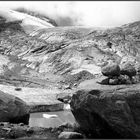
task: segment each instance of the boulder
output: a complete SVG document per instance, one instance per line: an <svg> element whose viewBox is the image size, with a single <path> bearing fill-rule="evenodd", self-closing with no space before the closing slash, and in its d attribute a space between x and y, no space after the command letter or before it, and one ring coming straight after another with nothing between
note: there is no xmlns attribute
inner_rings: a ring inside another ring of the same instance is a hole
<svg viewBox="0 0 140 140"><path fill-rule="evenodd" d="M140 84L130 85L101 85L94 81L94 80L88 81L83 83L73 95L72 97L71 104L70 102L72 112L77 122L82 130L86 135L87 137L94 138L140 138Z"/></svg>
<svg viewBox="0 0 140 140"><path fill-rule="evenodd" d="M60 139L82 139L83 138L82 134L75 132L66 132L64 131L63 133L62 131L58 137Z"/></svg>
<svg viewBox="0 0 140 140"><path fill-rule="evenodd" d="M119 65L118 65L115 63L110 63L105 66L101 68L101 71L104 76L111 77L118 77L120 74L120 69Z"/></svg>
<svg viewBox="0 0 140 140"><path fill-rule="evenodd" d="M120 66L120 71L122 75L126 75L130 77L131 78L136 75L136 71L135 67L132 63L128 62L124 62L126 63L122 63Z"/></svg>
<svg viewBox="0 0 140 140"><path fill-rule="evenodd" d="M133 78L133 80L128 77L130 76L125 75L121 75L118 77L119 83L120 84L133 84L134 80Z"/></svg>
<svg viewBox="0 0 140 140"><path fill-rule="evenodd" d="M29 120L29 108L24 101L23 101L19 98L9 94L5 93L1 91L0 92L0 122L4 122L17 123L23 123L28 124Z"/></svg>
<svg viewBox="0 0 140 140"><path fill-rule="evenodd" d="M111 78L101 77L103 78L96 83L98 83L102 85L117 85L126 84L124 85L129 84L134 84L134 81L136 83L134 80L136 79L130 80L130 78L126 75L121 75L118 77Z"/></svg>
<svg viewBox="0 0 140 140"><path fill-rule="evenodd" d="M109 83L110 79L104 76L101 77L103 78L96 82L103 85L109 85Z"/></svg>

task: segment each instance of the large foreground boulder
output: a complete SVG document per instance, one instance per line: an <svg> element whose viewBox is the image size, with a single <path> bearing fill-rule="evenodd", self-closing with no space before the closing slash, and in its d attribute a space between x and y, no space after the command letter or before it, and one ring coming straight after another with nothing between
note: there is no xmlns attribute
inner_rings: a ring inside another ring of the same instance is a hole
<svg viewBox="0 0 140 140"><path fill-rule="evenodd" d="M92 80L90 83L90 87L88 86L84 83L85 87L85 89L80 89L76 91L72 98L70 105L71 105L72 112L76 120L86 135L91 138L140 138L140 85L124 85L118 86L100 85L95 82L94 85L91 84Z"/></svg>
<svg viewBox="0 0 140 140"><path fill-rule="evenodd" d="M28 124L29 120L29 108L24 101L23 101L17 97L14 96L3 92L1 90L0 92L0 122L4 122L17 123L23 123Z"/></svg>

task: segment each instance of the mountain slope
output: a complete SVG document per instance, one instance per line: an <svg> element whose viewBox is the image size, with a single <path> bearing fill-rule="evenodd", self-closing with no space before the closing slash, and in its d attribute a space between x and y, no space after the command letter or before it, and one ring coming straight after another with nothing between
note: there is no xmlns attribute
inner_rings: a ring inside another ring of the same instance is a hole
<svg viewBox="0 0 140 140"><path fill-rule="evenodd" d="M15 84L22 82L24 86L30 85L31 82L35 86L50 86L53 88L54 86L58 87L60 82L62 82L70 76L74 75L74 77L80 73L80 77L82 77L81 71L84 71L84 76L86 72L92 74L101 74L100 68L109 60L116 61L119 65L123 61L129 60L134 62L136 66L140 61L139 52L140 54L140 46L139 42L140 30L140 22L133 23L116 28L110 29L98 29L83 27L54 27L44 21L37 20L33 17L29 19L30 16L23 14L26 17L21 16L20 18L13 17L17 13L12 14L9 12L5 16L1 11L0 14L5 19L0 24L0 50L2 61L4 60L4 63L1 63L0 68L2 82L9 82L9 84ZM32 28L30 28L30 25L34 27L34 23L38 23L37 28L35 25L35 30ZM31 31L27 32L26 24ZM77 81L82 79L75 78L77 79ZM25 22L28 21L32 21L34 22ZM19 81L16 83L15 80ZM20 19L21 17L22 21Z"/></svg>

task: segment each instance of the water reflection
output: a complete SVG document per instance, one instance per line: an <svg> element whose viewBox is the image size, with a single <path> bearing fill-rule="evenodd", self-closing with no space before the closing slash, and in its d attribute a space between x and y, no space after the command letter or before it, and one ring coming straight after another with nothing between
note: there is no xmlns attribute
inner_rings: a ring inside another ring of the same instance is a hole
<svg viewBox="0 0 140 140"><path fill-rule="evenodd" d="M74 123L75 121L75 119L73 115L70 110L64 110L66 111L51 112L47 112L35 113L31 113L30 116L29 125L31 126L46 127L46 128L51 127L56 127L62 124L67 122L70 123ZM58 116L59 117L53 118L44 118L43 115L44 114L54 115L54 114Z"/></svg>

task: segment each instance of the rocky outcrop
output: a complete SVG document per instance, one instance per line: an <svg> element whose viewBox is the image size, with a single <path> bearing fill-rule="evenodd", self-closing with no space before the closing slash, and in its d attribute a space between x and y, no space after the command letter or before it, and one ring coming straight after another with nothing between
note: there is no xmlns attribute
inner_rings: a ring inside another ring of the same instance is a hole
<svg viewBox="0 0 140 140"><path fill-rule="evenodd" d="M51 103L47 105L45 104L38 103L38 106L37 104L35 105L30 105L30 113L39 112L51 112L58 111L62 111L64 107L64 104L62 102L56 101L58 102L54 101L54 103Z"/></svg>
<svg viewBox="0 0 140 140"><path fill-rule="evenodd" d="M7 93L11 95L13 95L19 98L27 104L30 108L30 113L40 112L61 111L62 111L64 107L64 103L61 102L56 99L57 94L62 93L62 91L60 90L55 89L51 90L50 89L34 88L20 87L16 87L16 89L22 89L20 90L15 90L15 87L13 86L0 85L0 91Z"/></svg>
<svg viewBox="0 0 140 140"><path fill-rule="evenodd" d="M70 103L73 115L80 126L87 136L91 138L140 138L140 105L140 86L139 84L126 86L128 85L116 85L118 86L102 85L98 84L97 81L93 80L88 80L90 81L85 82L79 86L79 89L72 97L71 103Z"/></svg>
<svg viewBox="0 0 140 140"><path fill-rule="evenodd" d="M29 108L24 101L23 101L17 97L14 96L3 92L1 90L0 92L0 122L4 122L19 123L23 123L28 124L29 118Z"/></svg>

